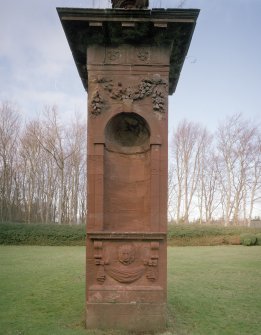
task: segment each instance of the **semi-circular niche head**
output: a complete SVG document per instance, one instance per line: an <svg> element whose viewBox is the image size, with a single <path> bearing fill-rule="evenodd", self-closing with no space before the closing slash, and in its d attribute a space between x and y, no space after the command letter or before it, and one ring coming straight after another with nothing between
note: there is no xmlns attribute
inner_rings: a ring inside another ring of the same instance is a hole
<svg viewBox="0 0 261 335"><path fill-rule="evenodd" d="M149 149L150 130L148 125L144 118L137 114L133 113L120 113L113 117L108 123L105 130L105 138L106 146L109 150L126 153L138 153L146 151Z"/></svg>

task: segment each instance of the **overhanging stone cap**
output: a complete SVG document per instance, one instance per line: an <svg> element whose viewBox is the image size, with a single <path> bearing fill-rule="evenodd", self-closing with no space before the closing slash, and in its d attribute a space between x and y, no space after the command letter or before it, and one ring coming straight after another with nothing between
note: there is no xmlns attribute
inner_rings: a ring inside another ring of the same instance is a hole
<svg viewBox="0 0 261 335"><path fill-rule="evenodd" d="M128 44L143 45L143 44L160 46L167 45L171 46L170 70L169 85L169 94L174 93L176 88L181 70L191 41L199 11L198 9L163 9L141 10L135 9L131 10L119 9L92 9L70 8L57 8L58 13L69 44L81 79L84 87L88 91L88 75L86 65L86 51L88 46L96 44L108 46L111 45L116 46L122 44Z"/></svg>

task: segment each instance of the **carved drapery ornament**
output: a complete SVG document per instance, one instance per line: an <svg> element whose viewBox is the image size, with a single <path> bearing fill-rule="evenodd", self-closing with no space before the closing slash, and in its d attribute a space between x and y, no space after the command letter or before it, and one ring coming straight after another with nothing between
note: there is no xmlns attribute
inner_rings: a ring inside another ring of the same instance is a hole
<svg viewBox="0 0 261 335"><path fill-rule="evenodd" d="M118 247L118 260L105 260L103 252L103 242L99 241L94 241L94 247L95 253L94 255L95 263L98 267L96 277L98 283L103 284L105 281L107 275L115 280L120 283L130 284L138 280L145 274L147 279L152 282L156 281L158 275L157 271L159 256L159 242L150 242L150 252L149 256L144 259L136 259L136 250L134 245L128 244Z"/></svg>
<svg viewBox="0 0 261 335"><path fill-rule="evenodd" d="M142 277L146 270L147 269L143 266L129 267L125 267L122 265L117 264L113 265L109 265L105 267L105 271L110 277L114 279L120 283L126 283L128 284L134 282Z"/></svg>

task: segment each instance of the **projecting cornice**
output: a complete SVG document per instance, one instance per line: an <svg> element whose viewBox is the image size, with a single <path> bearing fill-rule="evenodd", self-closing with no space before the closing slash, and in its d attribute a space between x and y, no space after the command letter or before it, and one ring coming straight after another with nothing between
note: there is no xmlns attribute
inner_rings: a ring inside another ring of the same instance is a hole
<svg viewBox="0 0 261 335"><path fill-rule="evenodd" d="M58 13L69 44L80 76L86 91L88 91L88 74L86 66L86 51L88 46L95 45L113 46L123 44L132 44L139 45L143 44L161 46L169 45L171 49L169 87L169 94L173 94L176 88L184 61L191 41L199 11L198 9L160 9L144 10L107 9L101 10L95 9L57 8Z"/></svg>

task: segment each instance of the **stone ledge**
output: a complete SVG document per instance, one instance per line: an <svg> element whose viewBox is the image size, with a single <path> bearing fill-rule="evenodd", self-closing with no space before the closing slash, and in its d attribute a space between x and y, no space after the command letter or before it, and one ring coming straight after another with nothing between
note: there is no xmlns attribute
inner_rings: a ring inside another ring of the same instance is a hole
<svg viewBox="0 0 261 335"><path fill-rule="evenodd" d="M117 232L87 232L87 238L89 238L92 240L165 240L167 236L167 234L166 233L156 232L123 232L125 233Z"/></svg>

